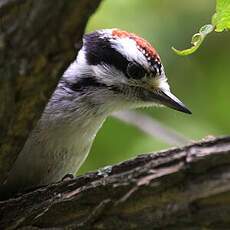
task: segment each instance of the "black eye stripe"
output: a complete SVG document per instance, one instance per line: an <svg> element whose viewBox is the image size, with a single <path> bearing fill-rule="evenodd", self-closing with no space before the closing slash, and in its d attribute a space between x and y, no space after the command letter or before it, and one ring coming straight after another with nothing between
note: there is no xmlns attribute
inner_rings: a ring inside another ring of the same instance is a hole
<svg viewBox="0 0 230 230"><path fill-rule="evenodd" d="M78 92L76 91L81 91L90 87L99 88L103 88L107 87L107 85L103 83L97 81L96 78L92 77L86 77L79 79L77 82L73 83L72 83L65 81L63 82L65 86L66 87L72 90Z"/></svg>
<svg viewBox="0 0 230 230"><path fill-rule="evenodd" d="M121 54L112 47L110 41L107 39L99 37L101 36L96 32L84 36L84 44L86 51L86 57L88 64L92 65L105 64L112 65L119 70L125 73L126 73L126 68L128 64L128 60Z"/></svg>

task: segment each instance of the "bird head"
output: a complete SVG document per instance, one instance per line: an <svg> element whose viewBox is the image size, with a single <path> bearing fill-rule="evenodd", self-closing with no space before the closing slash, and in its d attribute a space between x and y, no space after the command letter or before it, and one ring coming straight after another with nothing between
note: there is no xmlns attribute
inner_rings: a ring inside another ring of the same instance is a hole
<svg viewBox="0 0 230 230"><path fill-rule="evenodd" d="M79 53L76 61L78 65L78 80L72 84L72 90L86 90L97 98L96 92L101 94L100 99L102 101L115 101L121 104L128 104L129 107L138 107L158 105L163 105L185 113L191 113L181 101L171 93L170 89L160 57L155 49L144 39L132 33L117 29L103 29L85 35L83 39L83 45Z"/></svg>

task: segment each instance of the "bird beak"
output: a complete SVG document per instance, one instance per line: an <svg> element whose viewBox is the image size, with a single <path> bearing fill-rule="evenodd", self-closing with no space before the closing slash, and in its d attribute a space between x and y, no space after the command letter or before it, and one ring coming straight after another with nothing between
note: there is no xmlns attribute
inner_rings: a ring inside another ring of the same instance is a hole
<svg viewBox="0 0 230 230"><path fill-rule="evenodd" d="M182 112L189 114L192 114L190 110L175 96L168 90L161 90L157 95L157 100L162 104L166 106L176 110Z"/></svg>

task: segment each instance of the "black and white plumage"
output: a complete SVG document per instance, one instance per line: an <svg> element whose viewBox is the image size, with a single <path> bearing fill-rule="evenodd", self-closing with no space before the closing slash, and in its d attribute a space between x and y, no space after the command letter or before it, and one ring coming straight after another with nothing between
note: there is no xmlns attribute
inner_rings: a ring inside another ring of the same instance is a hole
<svg viewBox="0 0 230 230"><path fill-rule="evenodd" d="M44 111L41 118L29 137L11 170L7 179L1 187L8 195L30 188L58 181L69 172L75 174L86 158L96 134L99 129L108 115L115 111L127 108L134 108L146 106L161 105L165 105L172 108L187 113L191 113L176 97L171 94L160 58L155 49L147 42L143 39L133 34L117 29L105 29L85 35L83 41L83 45L76 59L65 72Z"/></svg>

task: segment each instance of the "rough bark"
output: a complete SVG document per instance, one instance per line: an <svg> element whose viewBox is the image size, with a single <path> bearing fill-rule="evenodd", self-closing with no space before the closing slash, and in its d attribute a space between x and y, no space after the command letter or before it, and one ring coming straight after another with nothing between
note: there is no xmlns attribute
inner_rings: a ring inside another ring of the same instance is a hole
<svg viewBox="0 0 230 230"><path fill-rule="evenodd" d="M34 125L38 119L46 103L64 70L76 54L76 49L82 37L87 20L99 4L100 0L70 0L66 1L62 0L0 0L0 103L0 182L4 179L12 164L23 146L28 135Z"/></svg>
<svg viewBox="0 0 230 230"><path fill-rule="evenodd" d="M49 228L60 229L230 229L230 137L225 137L198 142L182 148L172 149L156 153L141 155L134 159L104 169L96 172L87 174L74 179L43 187L31 192L0 203L0 229L10 228L29 229Z"/></svg>

